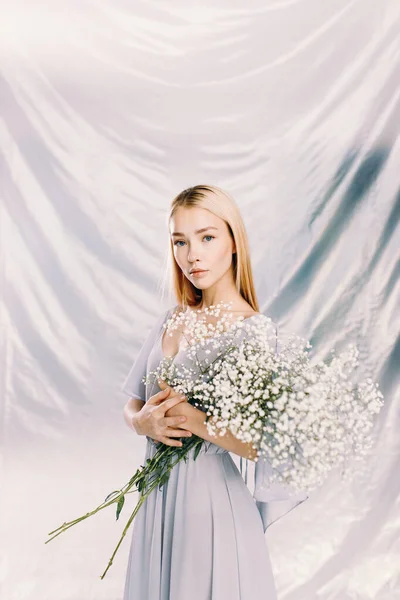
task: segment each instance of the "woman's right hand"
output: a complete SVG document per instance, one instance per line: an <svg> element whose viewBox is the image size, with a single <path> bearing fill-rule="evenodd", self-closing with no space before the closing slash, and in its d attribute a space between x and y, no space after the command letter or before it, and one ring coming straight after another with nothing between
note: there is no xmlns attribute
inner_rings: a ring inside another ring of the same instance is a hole
<svg viewBox="0 0 400 600"><path fill-rule="evenodd" d="M171 408L181 402L186 402L186 396L176 393L169 387L151 396L143 406L140 411L135 414L134 425L135 429L139 435L145 435L150 437L167 445L180 447L183 444L178 440L174 440L173 437L189 437L192 433L184 429L178 427L187 420L187 416L175 416L165 417L165 413Z"/></svg>

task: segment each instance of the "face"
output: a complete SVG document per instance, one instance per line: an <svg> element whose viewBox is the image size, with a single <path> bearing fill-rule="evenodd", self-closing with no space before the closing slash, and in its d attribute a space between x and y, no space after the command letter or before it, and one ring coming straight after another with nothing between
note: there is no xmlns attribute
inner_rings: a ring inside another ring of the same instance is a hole
<svg viewBox="0 0 400 600"><path fill-rule="evenodd" d="M197 289L206 289L226 278L232 279L232 254L236 250L234 242L231 237L226 222L206 209L196 207L186 208L180 206L170 220L170 234L173 245L175 259L184 274L193 284ZM190 271L195 268L204 270L196 275Z"/></svg>

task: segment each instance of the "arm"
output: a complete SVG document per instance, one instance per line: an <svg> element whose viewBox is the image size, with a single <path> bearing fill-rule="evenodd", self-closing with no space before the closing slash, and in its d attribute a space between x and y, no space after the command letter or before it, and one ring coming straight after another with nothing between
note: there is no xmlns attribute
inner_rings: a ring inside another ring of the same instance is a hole
<svg viewBox="0 0 400 600"><path fill-rule="evenodd" d="M129 428L136 432L138 435L142 435L137 426L136 418L137 420L137 415L143 406L144 406L145 402L138 398L132 397L127 402L124 407L123 412L124 419Z"/></svg>
<svg viewBox="0 0 400 600"><path fill-rule="evenodd" d="M132 366L123 384L122 389L129 397L123 409L123 416L127 426L139 435L146 435L140 426L139 421L138 414L146 403L146 388L142 378L146 375L148 356L158 336L162 334L162 325L169 314L171 310L167 310L160 315L152 327L140 349L139 353Z"/></svg>
<svg viewBox="0 0 400 600"><path fill-rule="evenodd" d="M180 427L191 432L204 440L209 441L227 450L247 459L254 460L257 454L256 451L251 443L243 442L235 437L229 430L222 436L213 436L208 433L206 422L206 413L198 409L187 402L181 402L181 403L169 409L165 414L167 416L186 416L187 420ZM212 417L209 420L214 423L218 420Z"/></svg>

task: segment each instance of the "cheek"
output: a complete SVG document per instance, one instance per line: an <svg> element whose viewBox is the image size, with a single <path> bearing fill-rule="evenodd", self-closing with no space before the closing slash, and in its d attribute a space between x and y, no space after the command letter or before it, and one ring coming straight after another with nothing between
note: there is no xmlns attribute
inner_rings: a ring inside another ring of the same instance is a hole
<svg viewBox="0 0 400 600"><path fill-rule="evenodd" d="M220 244L216 247L214 247L214 251L212 252L213 258L216 263L222 267L229 265L232 259L230 250L228 246L224 243L225 244Z"/></svg>
<svg viewBox="0 0 400 600"><path fill-rule="evenodd" d="M179 266L182 266L182 249L176 246L174 246L174 250L173 251L175 259Z"/></svg>

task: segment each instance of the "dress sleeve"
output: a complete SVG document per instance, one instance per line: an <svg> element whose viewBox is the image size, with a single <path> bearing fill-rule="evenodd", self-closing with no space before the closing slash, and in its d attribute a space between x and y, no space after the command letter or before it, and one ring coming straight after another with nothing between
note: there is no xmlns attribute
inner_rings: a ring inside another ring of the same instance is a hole
<svg viewBox="0 0 400 600"><path fill-rule="evenodd" d="M134 398L146 401L146 386L142 380L145 376L147 372L147 365L148 357L158 337L163 331L162 326L170 312L170 308L160 315L148 334L140 350L138 355L131 368L121 388L123 392Z"/></svg>
<svg viewBox="0 0 400 600"><path fill-rule="evenodd" d="M262 457L255 463L254 476L254 491L253 496L262 519L265 532L268 527L310 497L305 491L295 492L283 483L277 483L271 484L270 479L273 472L272 466L266 457ZM278 327L275 323L275 334L276 338L275 351L277 354L280 349L280 342L278 336Z"/></svg>

